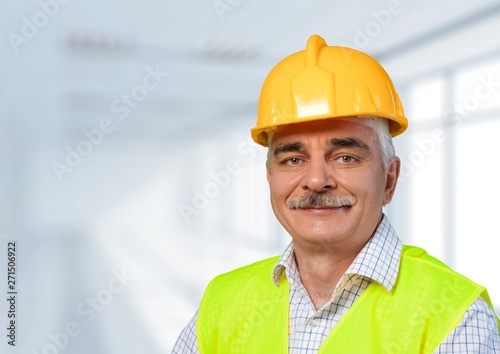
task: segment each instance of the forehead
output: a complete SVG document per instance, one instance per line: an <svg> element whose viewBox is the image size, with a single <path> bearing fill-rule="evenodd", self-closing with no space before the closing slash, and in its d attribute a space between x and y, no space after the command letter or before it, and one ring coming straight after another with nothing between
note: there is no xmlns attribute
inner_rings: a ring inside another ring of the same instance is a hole
<svg viewBox="0 0 500 354"><path fill-rule="evenodd" d="M293 124L284 126L274 133L272 137L272 146L276 146L279 144L290 142L300 142L306 144L313 141L317 141L321 143L326 143L335 138L353 138L359 140L372 147L378 145L378 136L375 130L365 125L356 122L335 120L326 120Z"/></svg>

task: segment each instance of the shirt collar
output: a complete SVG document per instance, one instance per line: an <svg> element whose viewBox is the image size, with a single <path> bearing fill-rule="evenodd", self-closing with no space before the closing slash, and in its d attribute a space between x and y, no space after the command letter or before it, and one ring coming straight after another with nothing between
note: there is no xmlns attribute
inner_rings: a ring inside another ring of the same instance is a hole
<svg viewBox="0 0 500 354"><path fill-rule="evenodd" d="M344 276L354 274L369 278L377 282L389 291L393 289L397 278L402 250L402 245L401 241L393 229L387 217L384 215L381 222L372 236L359 253L347 270ZM278 287L284 270L287 278L291 285L297 285L301 284L299 271L295 259L293 242L291 242L273 269L272 276L273 281Z"/></svg>

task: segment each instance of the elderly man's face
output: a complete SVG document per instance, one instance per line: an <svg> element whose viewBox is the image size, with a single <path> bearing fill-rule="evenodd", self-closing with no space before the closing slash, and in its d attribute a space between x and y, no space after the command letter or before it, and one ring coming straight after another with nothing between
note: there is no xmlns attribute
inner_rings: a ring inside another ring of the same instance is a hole
<svg viewBox="0 0 500 354"><path fill-rule="evenodd" d="M326 120L290 125L274 134L270 154L267 176L270 187L272 207L277 217L296 242L302 242L316 244L333 244L341 242L349 242L364 244L373 233L381 218L383 204L389 203L393 195L399 172L399 160L391 164L388 170L384 171L382 160L382 152L377 133L371 128L361 124L347 121Z"/></svg>

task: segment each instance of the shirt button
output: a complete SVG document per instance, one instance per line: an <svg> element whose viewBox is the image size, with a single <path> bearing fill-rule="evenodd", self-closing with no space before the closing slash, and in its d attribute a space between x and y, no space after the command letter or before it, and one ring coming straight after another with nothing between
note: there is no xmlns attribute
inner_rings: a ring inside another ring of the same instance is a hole
<svg viewBox="0 0 500 354"><path fill-rule="evenodd" d="M314 328L318 326L318 321L316 320L311 320L310 322L309 320L309 325Z"/></svg>

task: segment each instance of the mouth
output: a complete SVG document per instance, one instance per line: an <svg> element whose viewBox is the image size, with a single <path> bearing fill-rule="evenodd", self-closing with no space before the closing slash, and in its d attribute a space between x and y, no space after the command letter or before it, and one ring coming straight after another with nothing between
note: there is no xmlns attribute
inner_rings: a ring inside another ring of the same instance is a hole
<svg viewBox="0 0 500 354"><path fill-rule="evenodd" d="M346 210L351 208L351 206L338 206L334 207L326 206L308 206L310 207L298 208L295 210L301 210L314 213L314 212L319 213L333 212L341 210Z"/></svg>

